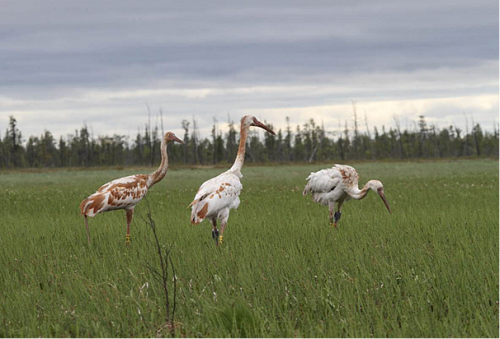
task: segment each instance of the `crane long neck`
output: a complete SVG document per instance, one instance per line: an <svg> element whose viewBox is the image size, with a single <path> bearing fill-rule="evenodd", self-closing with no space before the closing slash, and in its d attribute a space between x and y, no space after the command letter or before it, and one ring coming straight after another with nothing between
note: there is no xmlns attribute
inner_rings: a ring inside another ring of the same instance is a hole
<svg viewBox="0 0 500 339"><path fill-rule="evenodd" d="M367 184L360 190L358 187L354 186L353 186L350 188L349 189L347 193L348 193L350 197L356 200L360 200L364 198L368 193L370 189L367 182Z"/></svg>
<svg viewBox="0 0 500 339"><path fill-rule="evenodd" d="M245 126L242 121L242 123L240 131L240 141L237 155L234 163L230 170L233 171L241 171L244 162L246 147L246 142L248 134L248 126Z"/></svg>
<svg viewBox="0 0 500 339"><path fill-rule="evenodd" d="M166 139L164 137L161 143L161 162L159 168L154 172L150 174L149 187L153 186L153 185L162 180L165 176L167 172L168 164L167 143Z"/></svg>

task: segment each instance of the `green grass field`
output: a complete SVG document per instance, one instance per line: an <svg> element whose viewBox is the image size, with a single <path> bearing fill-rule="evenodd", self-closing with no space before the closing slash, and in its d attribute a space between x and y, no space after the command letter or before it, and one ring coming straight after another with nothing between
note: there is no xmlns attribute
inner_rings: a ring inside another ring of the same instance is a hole
<svg viewBox="0 0 500 339"><path fill-rule="evenodd" d="M186 209L201 183L226 169L171 169L164 180L150 190L147 198L162 244L170 245L178 279L177 336L334 337L499 337L499 183L498 160L409 163L355 163L362 185L370 179L382 180L393 214L389 214L380 199L372 192L363 201L350 201L345 204L338 229L329 228L327 207L315 204L301 193L308 173L330 166L323 164L297 166L245 167L240 208L231 212L223 246L216 248L208 221L196 226L190 224L190 211ZM39 173L0 173L0 337L60 337L143 337L166 336L163 292L145 264L157 261L152 233L144 221L148 208L145 200L137 206L132 229L132 246L125 247L125 213L121 211L105 213L90 219L92 245L87 244L84 222L78 211L79 203L105 182L127 175L153 170L62 171Z"/></svg>

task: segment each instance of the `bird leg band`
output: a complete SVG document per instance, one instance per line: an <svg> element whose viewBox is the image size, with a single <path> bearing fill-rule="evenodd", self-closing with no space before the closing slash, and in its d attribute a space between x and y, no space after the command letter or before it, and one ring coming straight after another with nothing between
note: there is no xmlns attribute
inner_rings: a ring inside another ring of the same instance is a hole
<svg viewBox="0 0 500 339"><path fill-rule="evenodd" d="M212 238L217 239L219 236L219 231L218 229L214 229L213 231L212 229Z"/></svg>
<svg viewBox="0 0 500 339"><path fill-rule="evenodd" d="M337 220L340 220L341 216L341 212L339 211L338 211L337 212L336 211L334 215L335 221L335 223L339 221Z"/></svg>

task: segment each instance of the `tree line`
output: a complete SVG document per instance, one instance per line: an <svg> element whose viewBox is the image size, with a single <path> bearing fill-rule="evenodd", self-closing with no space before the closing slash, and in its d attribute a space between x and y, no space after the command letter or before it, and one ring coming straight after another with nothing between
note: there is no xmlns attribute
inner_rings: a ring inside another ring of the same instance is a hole
<svg viewBox="0 0 500 339"><path fill-rule="evenodd" d="M453 125L446 128L439 128L433 124L428 124L423 115L412 127L402 130L397 116L394 117L395 126L370 129L365 116L366 127L362 133L359 127L360 123L354 106L353 120L350 127L347 121L336 131L329 131L311 119L292 128L287 117L287 128L276 131L276 136L266 132L262 140L254 129L248 137L246 161L256 163L277 163L322 161L341 162L351 160L416 159L427 158L480 157L499 157L499 132L496 125L493 131L484 131L479 124L470 123L466 117L466 130ZM23 137L15 118L11 116L3 138L0 135L0 168L130 166L152 166L160 163L160 147L163 131L149 122L132 139L124 135L101 136L94 137L86 124L73 134L56 139L48 129L38 136ZM239 140L239 123L229 122L227 132L220 132L218 122L214 119L210 136L200 138L195 118L190 121L182 119L181 124L184 131L183 139L184 145L173 143L169 145L169 159L172 163L192 165L212 165L220 163L233 163L237 152Z"/></svg>

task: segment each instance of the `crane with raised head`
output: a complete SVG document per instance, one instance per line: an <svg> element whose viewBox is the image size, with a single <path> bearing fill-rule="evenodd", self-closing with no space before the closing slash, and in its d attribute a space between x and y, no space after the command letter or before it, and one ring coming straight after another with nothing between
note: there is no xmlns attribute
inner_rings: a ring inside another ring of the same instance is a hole
<svg viewBox="0 0 500 339"><path fill-rule="evenodd" d="M99 213L121 209L125 209L127 223L126 244L130 244L130 225L132 221L135 206L145 197L149 189L164 178L167 172L168 164L167 146L169 142L175 141L183 144L183 140L178 139L173 132L166 132L161 143L161 162L159 168L151 174L138 174L129 176L114 180L103 185L94 193L82 201L80 205L81 214L84 216L88 242L90 243L90 234L88 224L88 217L93 217Z"/></svg>
<svg viewBox="0 0 500 339"><path fill-rule="evenodd" d="M231 209L237 209L240 203L239 195L242 189L242 185L240 180L243 176L241 170L244 162L246 142L248 135L249 128L253 126L262 128L275 136L275 133L267 126L252 116L248 115L241 118L240 141L238 151L234 164L229 170L203 183L199 189L193 201L187 208L191 207L191 224L198 224L207 218L212 224L212 236L215 240L217 246L223 242L223 234L226 227L229 215ZM221 227L220 236L217 226L217 220L221 221Z"/></svg>

